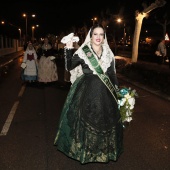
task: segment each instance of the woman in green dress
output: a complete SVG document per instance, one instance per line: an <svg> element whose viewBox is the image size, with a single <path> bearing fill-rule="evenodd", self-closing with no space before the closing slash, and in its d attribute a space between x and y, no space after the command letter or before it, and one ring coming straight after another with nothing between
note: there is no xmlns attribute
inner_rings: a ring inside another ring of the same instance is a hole
<svg viewBox="0 0 170 170"><path fill-rule="evenodd" d="M71 75L70 79L72 84L63 108L60 119L54 143L57 149L69 157L78 161L82 164L93 162L101 162L106 163L110 161L117 161L123 150L123 128L120 113L118 107L116 91L118 91L118 81L116 75L114 54L112 52L107 42L106 34L104 28L99 23L91 28L83 44L74 52L73 46L74 36L70 34L64 38L65 48L65 64L66 70L70 71Z"/></svg>

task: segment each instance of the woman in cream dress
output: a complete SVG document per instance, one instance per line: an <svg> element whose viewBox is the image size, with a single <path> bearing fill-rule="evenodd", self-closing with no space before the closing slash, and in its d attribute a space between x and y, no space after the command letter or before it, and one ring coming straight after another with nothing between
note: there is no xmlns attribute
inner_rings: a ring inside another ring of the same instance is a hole
<svg viewBox="0 0 170 170"><path fill-rule="evenodd" d="M48 37L46 37L45 39L44 37L44 42L40 49L39 49L37 53L38 53L39 58L38 67L38 81L41 82L46 83L50 82L54 82L58 80L57 66L55 62L54 50L53 50L52 46L49 42Z"/></svg>

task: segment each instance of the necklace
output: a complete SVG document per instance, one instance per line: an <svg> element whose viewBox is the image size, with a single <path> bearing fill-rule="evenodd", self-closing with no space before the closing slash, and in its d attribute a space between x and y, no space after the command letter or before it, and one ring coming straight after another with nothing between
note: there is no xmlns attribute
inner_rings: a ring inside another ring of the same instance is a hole
<svg viewBox="0 0 170 170"><path fill-rule="evenodd" d="M102 50L100 49L99 51L95 51L98 56L101 56Z"/></svg>
<svg viewBox="0 0 170 170"><path fill-rule="evenodd" d="M97 51L94 50L92 46L92 48L93 52L97 55L98 59L101 59L101 56L103 51L102 47Z"/></svg>

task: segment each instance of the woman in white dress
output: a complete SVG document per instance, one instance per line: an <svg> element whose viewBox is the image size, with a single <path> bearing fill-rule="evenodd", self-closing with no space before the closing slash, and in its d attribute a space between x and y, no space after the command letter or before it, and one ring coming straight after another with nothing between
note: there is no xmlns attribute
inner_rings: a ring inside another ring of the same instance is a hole
<svg viewBox="0 0 170 170"><path fill-rule="evenodd" d="M26 50L24 53L23 61L21 65L21 66L24 70L23 71L22 80L30 82L33 82L37 80L37 73L38 75L37 71L38 73L37 66L37 55L32 43L28 43Z"/></svg>

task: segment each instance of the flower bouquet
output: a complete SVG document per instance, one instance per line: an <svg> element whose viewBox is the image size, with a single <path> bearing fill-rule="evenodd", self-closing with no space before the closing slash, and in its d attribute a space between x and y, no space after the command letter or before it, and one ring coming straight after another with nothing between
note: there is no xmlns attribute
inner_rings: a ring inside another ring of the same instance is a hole
<svg viewBox="0 0 170 170"><path fill-rule="evenodd" d="M132 114L134 109L135 101L135 97L138 97L138 95L135 89L132 90L129 86L129 88L125 87L123 87L123 89L122 87L118 93L117 91L118 100L118 104L120 111L122 122L122 123L129 122L132 120Z"/></svg>

